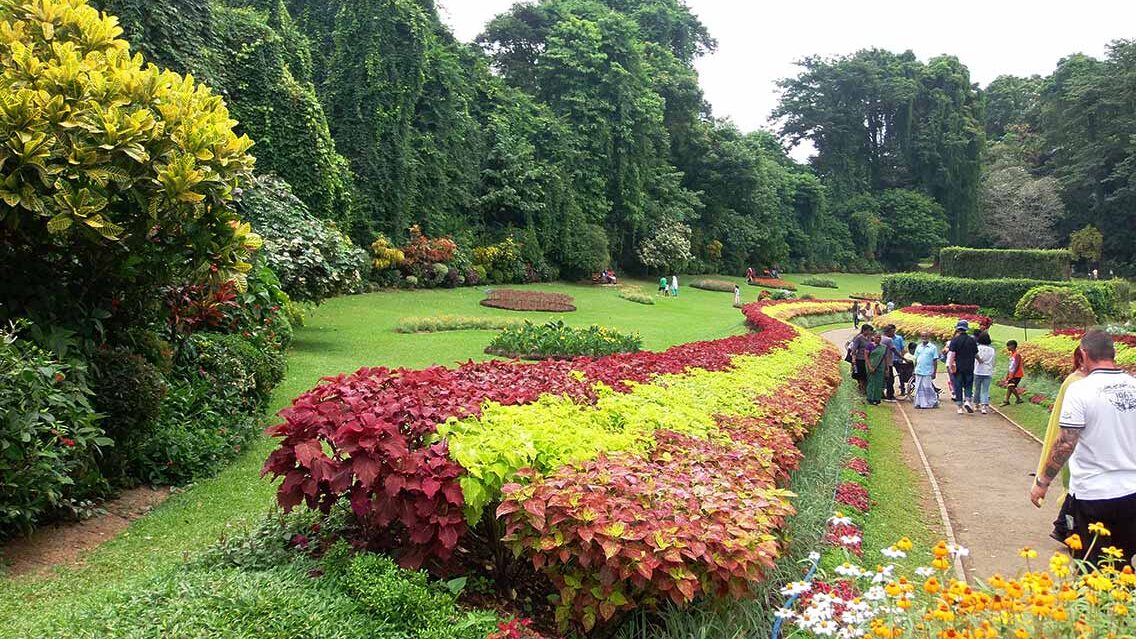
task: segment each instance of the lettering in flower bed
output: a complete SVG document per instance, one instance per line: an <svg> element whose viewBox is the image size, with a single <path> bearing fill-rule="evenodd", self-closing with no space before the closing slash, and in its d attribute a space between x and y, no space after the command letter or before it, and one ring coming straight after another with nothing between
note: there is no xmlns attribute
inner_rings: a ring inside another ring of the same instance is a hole
<svg viewBox="0 0 1136 639"><path fill-rule="evenodd" d="M749 281L749 285L765 288L793 291L797 288L795 284L786 280L771 278L754 278Z"/></svg>
<svg viewBox="0 0 1136 639"><path fill-rule="evenodd" d="M572 312L576 310L571 296L566 294L510 289L492 289L488 291L487 297L479 302L484 306L508 310L525 311L560 312Z"/></svg>

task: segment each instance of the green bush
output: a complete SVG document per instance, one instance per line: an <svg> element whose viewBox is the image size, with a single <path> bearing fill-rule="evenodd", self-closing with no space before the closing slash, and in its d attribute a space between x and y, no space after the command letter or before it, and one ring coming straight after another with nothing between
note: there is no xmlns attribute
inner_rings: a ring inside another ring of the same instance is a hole
<svg viewBox="0 0 1136 639"><path fill-rule="evenodd" d="M485 351L492 354L533 359L557 357L600 356L621 352L635 352L641 349L641 337L637 334L627 335L596 325L581 329L568 326L559 320L539 324L526 321L519 327L505 329L492 340Z"/></svg>
<svg viewBox="0 0 1136 639"><path fill-rule="evenodd" d="M129 450L127 472L134 479L156 485L180 485L211 475L239 454L244 447L261 429L261 419L243 409L238 398L226 393L219 393L214 381L196 379L172 383L163 401L161 414L150 429L129 434L118 445Z"/></svg>
<svg viewBox="0 0 1136 639"><path fill-rule="evenodd" d="M402 636L420 639L482 639L495 630L498 621L496 615L490 612L463 612L457 608L453 594L438 584L429 583L426 573L403 570L387 557L370 553L358 555L350 560L341 578L344 588L352 599L357 602L372 616L385 622L386 632L378 636Z"/></svg>
<svg viewBox="0 0 1136 639"><path fill-rule="evenodd" d="M1071 252L1065 249L979 249L953 246L944 248L940 251L940 269L943 276L983 280L1006 278L1017 278L1047 281L1059 281L1068 280L1070 276Z"/></svg>
<svg viewBox="0 0 1136 639"><path fill-rule="evenodd" d="M523 320L493 316L458 316L443 315L436 316L401 318L394 330L400 333L419 333L440 332L462 330L498 330L519 327L525 324Z"/></svg>
<svg viewBox="0 0 1136 639"><path fill-rule="evenodd" d="M370 270L369 255L355 246L334 223L315 217L282 179L270 176L256 178L244 192L238 208L242 215L264 239L264 246L260 253L264 255L265 263L276 275L283 290L294 300L318 303L333 296L359 292L364 279Z"/></svg>
<svg viewBox="0 0 1136 639"><path fill-rule="evenodd" d="M269 348L258 348L250 341L240 335L204 332L191 335L182 346L182 363L191 376L195 373L209 382L219 395L237 396L245 409L254 412L259 411L269 399L272 390L283 378L286 368L286 360L282 352Z"/></svg>
<svg viewBox="0 0 1136 639"><path fill-rule="evenodd" d="M125 350L104 348L95 352L91 360L93 400L94 407L103 417L101 424L108 437L116 442L126 441L132 433L150 431L161 412L162 401L167 389L166 381L158 369L140 356ZM133 453L132 446L116 446L105 452L99 464L105 474L114 478L122 478L125 469L132 464L126 459Z"/></svg>
<svg viewBox="0 0 1136 639"><path fill-rule="evenodd" d="M636 303L647 305L655 305L655 297L649 294L636 287L626 286L621 286L618 290L618 296L622 299Z"/></svg>
<svg viewBox="0 0 1136 639"><path fill-rule="evenodd" d="M1015 316L1022 319L1044 319L1049 321L1053 328L1064 327L1087 327L1095 324L1097 320L1089 301L1084 294L1073 288L1042 285L1030 289L1019 301L1016 307Z"/></svg>
<svg viewBox="0 0 1136 639"><path fill-rule="evenodd" d="M883 298L902 306L913 303L932 304L970 304L991 309L1001 316L1013 316L1019 300L1033 287L1043 285L1074 288L1084 295L1092 307L1095 315L1102 319L1123 317L1128 316L1125 303L1129 295L1128 285L1120 280L1088 282L1051 282L1023 279L980 280L946 277L922 273L904 273L885 276L882 281Z"/></svg>
<svg viewBox="0 0 1136 639"><path fill-rule="evenodd" d="M93 482L87 476L95 472L93 461L100 448L112 445L99 427L97 417L88 399L90 392L83 382L84 372L80 367L59 362L46 352L12 334L0 330L0 539L22 532L28 532L44 517L73 509L84 496L80 488Z"/></svg>
<svg viewBox="0 0 1136 639"><path fill-rule="evenodd" d="M801 284L812 287L835 289L838 288L838 284L832 279L816 277L810 277L802 280Z"/></svg>

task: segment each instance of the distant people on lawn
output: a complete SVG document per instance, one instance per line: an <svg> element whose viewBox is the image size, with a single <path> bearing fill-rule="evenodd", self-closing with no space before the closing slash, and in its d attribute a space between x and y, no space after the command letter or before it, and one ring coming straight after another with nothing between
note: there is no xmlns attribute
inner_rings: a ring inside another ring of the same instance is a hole
<svg viewBox="0 0 1136 639"><path fill-rule="evenodd" d="M1080 345L1086 377L1071 383L1066 390L1059 417L1060 431L1030 492L1031 503L1040 508L1049 487L1068 463L1070 473L1069 488L1074 532L1079 538L1080 546L1091 551L1087 559L1098 562L1106 546L1118 549L1123 566L1130 564L1136 552L1136 379L1116 366L1114 341L1109 334L1098 330L1090 330L1082 337ZM1099 525L1109 532L1107 536L1099 531Z"/></svg>
<svg viewBox="0 0 1136 639"><path fill-rule="evenodd" d="M852 304L851 310L854 328L859 328L859 324L861 320L860 313L860 306L858 301L854 300Z"/></svg>
<svg viewBox="0 0 1136 639"><path fill-rule="evenodd" d="M866 395L868 374L866 362L872 341L873 327L866 323L860 327L860 331L853 339L850 346L852 358L852 376L857 381L860 392Z"/></svg>
<svg viewBox="0 0 1136 639"><path fill-rule="evenodd" d="M914 355L915 363L915 387L914 408L919 409L930 409L939 407L938 392L934 385L934 380L937 374L939 359L939 348L930 341L930 333L925 331L921 334L919 343L915 349Z"/></svg>
<svg viewBox="0 0 1136 639"><path fill-rule="evenodd" d="M734 287L734 306L736 307L741 305L741 290L739 285L735 284Z"/></svg>
<svg viewBox="0 0 1136 639"><path fill-rule="evenodd" d="M987 331L982 331L976 336L977 350L974 374L975 394L975 400L982 415L988 414L990 403L990 395L994 372L996 356L996 351L991 344L991 339Z"/></svg>
<svg viewBox="0 0 1136 639"><path fill-rule="evenodd" d="M866 361L867 374L866 391L866 398L868 403L874 405L880 405L883 398L885 379L890 362L890 343L884 343L885 337L879 332L872 334L871 341L871 347L867 354Z"/></svg>
<svg viewBox="0 0 1136 639"><path fill-rule="evenodd" d="M874 320L873 310L871 304L865 301L864 308L864 321L869 323Z"/></svg>
<svg viewBox="0 0 1136 639"><path fill-rule="evenodd" d="M1067 390L1072 383L1085 377L1083 355L1079 346L1073 351L1072 370L1065 378L1056 396L1050 415L1043 441L1043 448L1039 461L1035 476L1043 476L1046 462L1060 433L1060 418ZM1066 538L1072 533L1073 527L1071 506L1072 501L1068 493L1069 474L1066 468L1061 474L1063 484L1066 490L1066 495L1062 502L1061 508L1057 518L1053 523L1052 538L1063 543Z"/></svg>
<svg viewBox="0 0 1136 639"><path fill-rule="evenodd" d="M752 283L756 278L755 272L752 266L747 267L746 274L746 280L747 284Z"/></svg>
<svg viewBox="0 0 1136 639"><path fill-rule="evenodd" d="M957 323L955 336L948 345L948 359L947 364L952 386L954 401L957 407L958 414L973 413L974 374L977 352L977 342L969 333L969 323L965 320L961 320Z"/></svg>
<svg viewBox="0 0 1136 639"><path fill-rule="evenodd" d="M677 274L672 275L671 282L671 296L676 297L679 295L679 283L678 279Z"/></svg>
<svg viewBox="0 0 1136 639"><path fill-rule="evenodd" d="M668 291L668 281L665 275L660 277L659 283L658 294L661 296L666 296Z"/></svg>
<svg viewBox="0 0 1136 639"><path fill-rule="evenodd" d="M1023 403L1022 397L1023 391L1020 387L1021 382L1024 376L1024 361L1020 353L1018 353L1018 344L1016 340L1009 340L1006 344L1010 357L1007 375L1005 379L1006 385L1006 396L1001 405L1006 406L1010 405L1010 398L1012 394L1016 399L1017 404Z"/></svg>

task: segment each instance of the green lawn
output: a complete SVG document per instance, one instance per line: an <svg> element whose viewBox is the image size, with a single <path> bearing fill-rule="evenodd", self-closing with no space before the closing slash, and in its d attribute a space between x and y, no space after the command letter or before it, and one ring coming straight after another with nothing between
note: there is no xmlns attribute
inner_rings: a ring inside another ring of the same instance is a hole
<svg viewBox="0 0 1136 639"><path fill-rule="evenodd" d="M618 330L640 332L645 349L655 350L690 341L719 338L744 331L743 317L732 305L732 294L697 290L688 286L694 277L679 278L683 286L679 298L658 298L653 306L621 300L615 287L545 283L531 288L572 294L579 311L567 314L518 313L479 306L483 288L394 292L338 298L310 311L306 326L298 330L289 361L288 376L274 394L271 413L287 405L293 397L316 384L322 376L354 371L362 366L424 366L487 358L482 351L491 336L485 330L405 335L392 331L399 318L440 314L527 317L537 321L560 318L573 325L596 323ZM49 577L3 579L0 589L0 636L28 636L46 620L63 620L153 577L175 569L184 559L222 536L251 525L272 507L273 484L259 476L261 464L272 448L272 442L263 437L253 443L241 457L214 478L200 481L175 495L153 513L133 523L128 530L91 553L82 569L64 569ZM878 288L868 276L845 276L849 291ZM844 292L813 288L818 297L840 297ZM756 300L758 288L744 287L743 301ZM646 291L654 293L651 282L636 282Z"/></svg>

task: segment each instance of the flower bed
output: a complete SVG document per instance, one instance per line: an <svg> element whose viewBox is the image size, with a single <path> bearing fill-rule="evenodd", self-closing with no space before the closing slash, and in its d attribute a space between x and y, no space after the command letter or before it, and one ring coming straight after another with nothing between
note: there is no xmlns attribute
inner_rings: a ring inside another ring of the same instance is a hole
<svg viewBox="0 0 1136 639"><path fill-rule="evenodd" d="M571 312L576 310L571 296L564 294L533 291L525 291L513 289L491 289L488 293L486 298L479 303L484 306L508 310L525 311L564 312Z"/></svg>
<svg viewBox="0 0 1136 639"><path fill-rule="evenodd" d="M571 358L582 356L601 356L624 352L638 352L642 342L638 334L627 335L595 325L585 328L572 328L559 321L536 324L526 321L522 325L507 328L494 337L485 351L490 354L528 359Z"/></svg>
<svg viewBox="0 0 1136 639"><path fill-rule="evenodd" d="M1031 370L1039 371L1061 380L1072 371L1073 353L1079 345L1080 338L1084 333L1084 329L1060 329L1056 331L1022 343L1019 350L1023 358L1027 373ZM1136 335L1113 335L1116 352L1116 365L1136 375Z"/></svg>
<svg viewBox="0 0 1136 639"><path fill-rule="evenodd" d="M754 278L749 281L750 285L766 288L795 291L797 287L794 283L782 279L766 278ZM732 286L730 290L732 291Z"/></svg>
<svg viewBox="0 0 1136 639"><path fill-rule="evenodd" d="M458 546L485 543L484 535L466 535L467 528L498 516L509 535L500 540L546 576L559 593L558 621L590 628L630 609L666 599L685 604L700 596L744 595L747 583L760 577L779 553L778 531L793 508L781 486L800 457L795 445L818 420L839 379L839 354L822 340L767 314L807 315L811 310L800 301L790 312L773 303L748 304L742 310L754 333L677 346L660 353L642 352L534 363L486 362L420 370L363 369L354 375L329 378L281 412L285 422L269 430L283 441L265 464L265 473L284 477L277 498L286 509L302 503L325 510L338 500L348 500L370 544L401 548L403 563L416 564L429 557L445 560ZM811 312L829 312L821 302Z"/></svg>
<svg viewBox="0 0 1136 639"><path fill-rule="evenodd" d="M881 324L894 324L899 333L909 338L916 337L925 331L930 333L935 340L949 341L955 333L955 328L959 320L967 320L972 327L981 327L987 330L994 322L989 317L976 314L977 307L949 305L947 306L910 306L889 313L878 320Z"/></svg>
<svg viewBox="0 0 1136 639"><path fill-rule="evenodd" d="M883 296L879 293L867 292L850 293L849 297L854 300L869 301L881 301Z"/></svg>
<svg viewBox="0 0 1136 639"><path fill-rule="evenodd" d="M694 281L689 285L693 288L719 292L733 292L736 284L730 281L710 279L699 279Z"/></svg>

